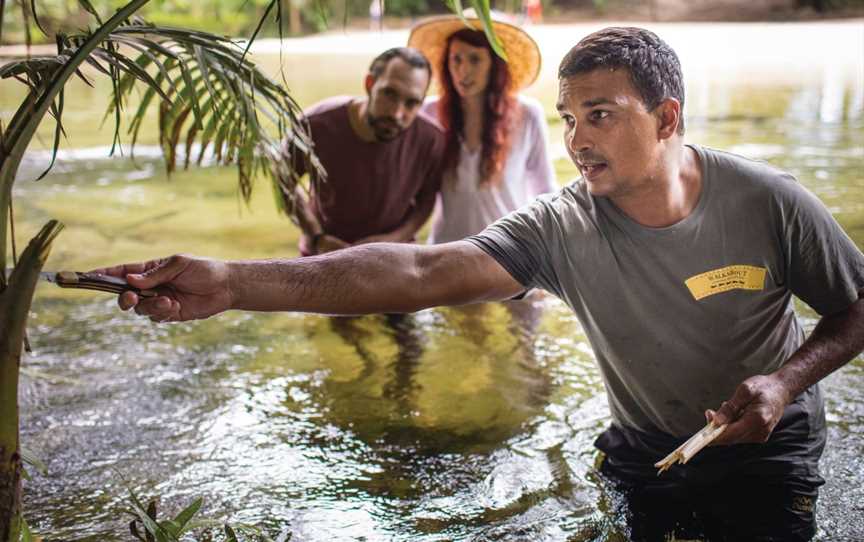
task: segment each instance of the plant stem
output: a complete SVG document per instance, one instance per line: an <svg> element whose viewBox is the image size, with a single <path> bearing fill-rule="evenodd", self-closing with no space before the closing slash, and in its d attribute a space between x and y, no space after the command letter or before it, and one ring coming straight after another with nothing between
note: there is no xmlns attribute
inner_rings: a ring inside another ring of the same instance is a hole
<svg viewBox="0 0 864 542"><path fill-rule="evenodd" d="M50 221L26 249L12 277L0 281L0 542L18 542L20 530L21 492L21 460L19 450L18 383L22 345L27 319L37 278L51 242L60 229L56 221ZM149 0L132 0L116 12L114 16L97 28L60 69L55 72L49 86L38 95L28 94L5 131L0 149L0 268L5 275L7 255L7 231L13 184L23 156L45 114L69 79L92 52L105 38Z"/></svg>

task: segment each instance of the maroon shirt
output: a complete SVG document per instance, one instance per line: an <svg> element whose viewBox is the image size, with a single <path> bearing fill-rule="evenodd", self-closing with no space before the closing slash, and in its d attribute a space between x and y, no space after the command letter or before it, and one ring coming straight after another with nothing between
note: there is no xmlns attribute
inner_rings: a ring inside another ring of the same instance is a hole
<svg viewBox="0 0 864 542"><path fill-rule="evenodd" d="M412 211L418 195L426 191L437 192L441 183L442 160L445 143L443 130L432 120L419 113L409 128L394 140L387 142L365 142L358 137L350 125L348 108L352 97L336 97L319 102L306 110L315 152L327 173L327 178L313 195L310 207L326 233L351 243L369 235L387 233L402 225Z"/></svg>

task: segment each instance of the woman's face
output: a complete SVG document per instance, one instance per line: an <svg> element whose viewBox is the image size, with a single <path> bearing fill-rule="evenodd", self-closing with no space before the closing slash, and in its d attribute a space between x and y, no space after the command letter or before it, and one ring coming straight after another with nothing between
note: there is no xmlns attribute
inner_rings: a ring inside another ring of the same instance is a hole
<svg viewBox="0 0 864 542"><path fill-rule="evenodd" d="M484 47L476 47L454 38L450 45L447 65L456 90L462 99L482 94L488 86L492 62L491 53Z"/></svg>

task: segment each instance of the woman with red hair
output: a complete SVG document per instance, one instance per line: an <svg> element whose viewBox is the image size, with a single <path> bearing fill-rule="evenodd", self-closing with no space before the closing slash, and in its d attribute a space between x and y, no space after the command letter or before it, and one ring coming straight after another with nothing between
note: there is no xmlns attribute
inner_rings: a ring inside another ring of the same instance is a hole
<svg viewBox="0 0 864 542"><path fill-rule="evenodd" d="M536 43L521 28L497 20L492 24L508 58L506 62L493 51L477 19L468 18L469 28L458 16L434 17L412 28L408 46L418 48L430 61L441 94L424 102L423 111L440 122L446 133L445 170L429 243L440 243L458 240L480 232L489 224L529 202L536 196L556 189L554 173L547 151L548 138L544 112L539 102L516 93L535 81L540 67L540 53Z"/></svg>

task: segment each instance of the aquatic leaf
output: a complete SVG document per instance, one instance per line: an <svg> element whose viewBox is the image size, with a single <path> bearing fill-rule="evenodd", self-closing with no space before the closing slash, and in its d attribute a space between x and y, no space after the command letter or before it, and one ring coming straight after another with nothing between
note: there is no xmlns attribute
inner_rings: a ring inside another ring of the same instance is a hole
<svg viewBox="0 0 864 542"><path fill-rule="evenodd" d="M230 525L226 524L224 526L224 531L226 535L226 542L238 542L236 534L233 528Z"/></svg>
<svg viewBox="0 0 864 542"><path fill-rule="evenodd" d="M155 520L155 501L151 501L146 510L135 492L130 487L129 492L132 508L132 512L142 524L145 530L145 538L146 542L162 542L168 535L165 531Z"/></svg>
<svg viewBox="0 0 864 542"><path fill-rule="evenodd" d="M29 449L22 446L20 448L20 454L23 462L35 468L38 472L44 476L46 476L48 472L47 466Z"/></svg>
<svg viewBox="0 0 864 542"><path fill-rule="evenodd" d="M19 518L21 528L20 537L20 542L34 542L34 536L30 528L22 514Z"/></svg>
<svg viewBox="0 0 864 542"><path fill-rule="evenodd" d="M180 529L178 524L173 520L166 520L158 523L168 534L174 538L177 538L179 535Z"/></svg>
<svg viewBox="0 0 864 542"><path fill-rule="evenodd" d="M140 521L137 519L133 519L129 524L130 532L136 539L142 542L147 542L145 538L140 534L138 530L137 525Z"/></svg>
<svg viewBox="0 0 864 542"><path fill-rule="evenodd" d="M179 528L177 535L179 536L190 521L200 509L203 503L203 498L199 497L194 501L174 518L174 521L178 524Z"/></svg>
<svg viewBox="0 0 864 542"><path fill-rule="evenodd" d="M157 504L155 499L152 499L148 504L147 510L147 514L151 519L156 520L157 518Z"/></svg>

